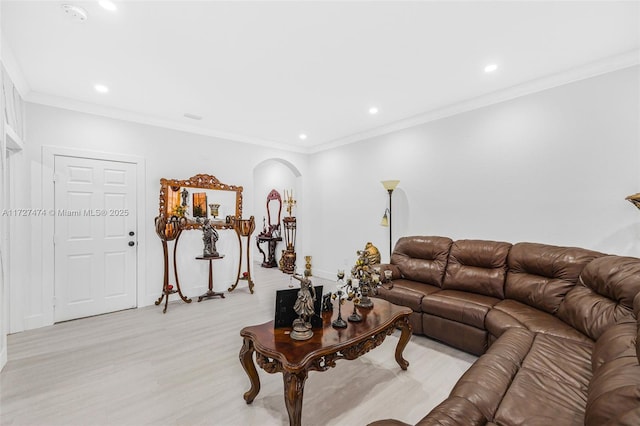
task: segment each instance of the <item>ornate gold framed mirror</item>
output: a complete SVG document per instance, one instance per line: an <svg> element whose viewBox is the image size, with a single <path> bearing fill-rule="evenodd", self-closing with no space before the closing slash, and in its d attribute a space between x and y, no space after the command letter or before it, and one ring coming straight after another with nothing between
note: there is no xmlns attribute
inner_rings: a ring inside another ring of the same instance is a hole
<svg viewBox="0 0 640 426"><path fill-rule="evenodd" d="M172 216L187 217L187 222L183 229L199 229L203 218L209 218L212 225L218 229L233 229L233 221L227 222L226 216L242 218L242 195L243 187L221 183L214 175L199 174L185 180L169 179L162 178L160 182L161 186L159 198L159 216L167 219Z"/></svg>

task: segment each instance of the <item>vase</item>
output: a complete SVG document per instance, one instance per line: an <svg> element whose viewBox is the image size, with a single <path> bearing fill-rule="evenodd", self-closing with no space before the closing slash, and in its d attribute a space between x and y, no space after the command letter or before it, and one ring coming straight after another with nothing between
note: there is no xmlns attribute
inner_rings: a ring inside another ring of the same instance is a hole
<svg viewBox="0 0 640 426"><path fill-rule="evenodd" d="M220 204L209 204L210 210L211 215L215 218L217 218L219 211Z"/></svg>

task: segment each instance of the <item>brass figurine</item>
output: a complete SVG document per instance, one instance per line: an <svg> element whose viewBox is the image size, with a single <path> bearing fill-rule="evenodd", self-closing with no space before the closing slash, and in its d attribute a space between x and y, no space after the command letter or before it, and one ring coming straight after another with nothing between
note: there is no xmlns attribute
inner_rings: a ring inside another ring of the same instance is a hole
<svg viewBox="0 0 640 426"><path fill-rule="evenodd" d="M316 293L311 281L308 277L307 272L302 276L294 274L292 277L300 281L301 285L294 307L294 311L300 316L293 321L293 329L290 335L293 340L307 340L313 336L312 325L311 327L310 319L314 314L314 303L316 299Z"/></svg>
<svg viewBox="0 0 640 426"><path fill-rule="evenodd" d="M344 302L343 295L344 293L342 289L345 285L343 280L345 276L344 270L338 270L337 274L338 282L337 286L338 288L337 292L332 294L332 299L337 299L338 309L338 315L337 319L332 322L332 326L335 328L347 328L347 323L343 319L341 315L341 306Z"/></svg>
<svg viewBox="0 0 640 426"><path fill-rule="evenodd" d="M379 251L371 242L367 242L364 250L366 253L369 260L369 264L373 265L376 264L380 264L381 262L381 256Z"/></svg>
<svg viewBox="0 0 640 426"><path fill-rule="evenodd" d="M219 239L219 235L215 228L211 224L208 218L204 220L202 227L204 247L203 252L203 257L219 257L216 247L216 243Z"/></svg>

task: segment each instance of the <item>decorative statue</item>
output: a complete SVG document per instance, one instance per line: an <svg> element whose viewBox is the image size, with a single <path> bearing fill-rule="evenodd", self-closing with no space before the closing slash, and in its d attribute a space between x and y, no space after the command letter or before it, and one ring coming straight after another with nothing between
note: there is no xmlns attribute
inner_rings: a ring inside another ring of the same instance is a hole
<svg viewBox="0 0 640 426"><path fill-rule="evenodd" d="M326 293L322 298L322 312L334 311L333 310L332 297L332 293Z"/></svg>
<svg viewBox="0 0 640 426"><path fill-rule="evenodd" d="M202 226L203 234L203 242L204 244L203 257L219 257L216 247L216 243L219 238L219 235L214 227L210 223L210 219L205 219Z"/></svg>
<svg viewBox="0 0 640 426"><path fill-rule="evenodd" d="M306 270L303 276L293 274L293 277L301 282L301 287L298 293L296 301L294 305L294 310L299 316L293 323L293 329L290 335L293 340L307 340L313 336L312 327L309 319L314 315L314 303L316 299L316 293L311 281L308 277Z"/></svg>
<svg viewBox="0 0 640 426"><path fill-rule="evenodd" d="M189 193L185 187L181 193L182 201L182 206L185 207L187 206L187 202Z"/></svg>
<svg viewBox="0 0 640 426"><path fill-rule="evenodd" d="M351 277L358 280L358 292L361 296L356 306L365 308L369 308L373 307L373 303L369 297L375 295L377 287L380 285L380 277L379 266L374 266L376 259L379 263L380 256L379 251L371 243L367 243L365 250L357 250L358 257L354 266L351 271Z"/></svg>
<svg viewBox="0 0 640 426"><path fill-rule="evenodd" d="M371 265L380 264L381 262L381 256L379 251L371 242L367 242L365 247L365 251L367 256L369 260L369 264Z"/></svg>

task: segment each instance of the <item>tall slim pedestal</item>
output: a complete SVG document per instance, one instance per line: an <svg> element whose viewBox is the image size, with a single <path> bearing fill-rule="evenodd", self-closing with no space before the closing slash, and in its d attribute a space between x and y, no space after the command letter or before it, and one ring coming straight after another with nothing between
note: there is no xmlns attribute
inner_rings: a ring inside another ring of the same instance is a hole
<svg viewBox="0 0 640 426"><path fill-rule="evenodd" d="M248 282L248 286L251 294L254 294L254 282L252 281L250 265L250 245L249 243L251 235L255 229L255 223L254 216L251 216L249 220L232 218L233 227L238 237L240 252L238 267L238 272L236 282L227 290L230 292L234 290L238 284L240 280L244 280ZM242 237L246 237L246 272L241 273L242 265Z"/></svg>

